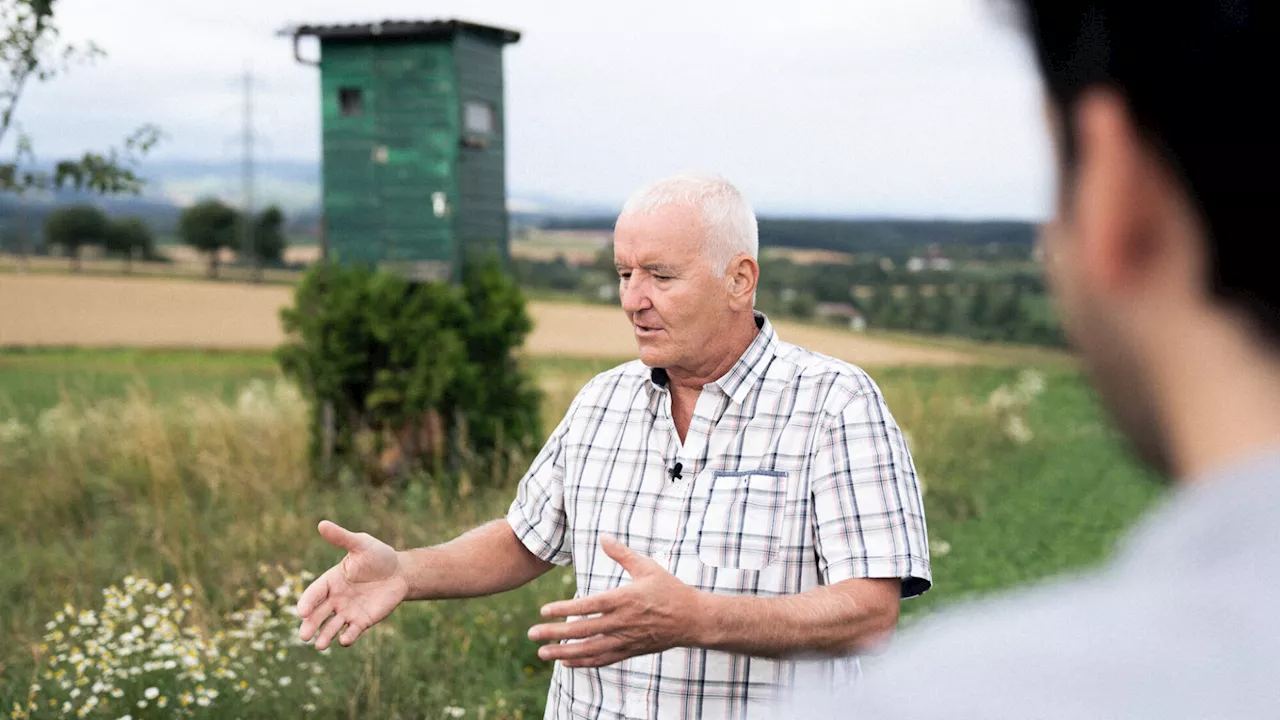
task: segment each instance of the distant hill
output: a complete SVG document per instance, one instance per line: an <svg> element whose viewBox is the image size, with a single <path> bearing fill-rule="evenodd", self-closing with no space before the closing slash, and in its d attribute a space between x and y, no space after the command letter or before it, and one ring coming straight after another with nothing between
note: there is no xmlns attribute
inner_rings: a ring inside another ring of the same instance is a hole
<svg viewBox="0 0 1280 720"><path fill-rule="evenodd" d="M1036 225L1020 221L975 221L832 218L762 217L758 220L761 246L829 250L852 254L899 254L936 245L944 253L948 247L971 249L993 245L1005 250L1032 250L1036 234ZM612 230L616 217L601 214L590 216L546 216L536 219L537 226L550 230Z"/></svg>
<svg viewBox="0 0 1280 720"><path fill-rule="evenodd" d="M900 255L936 245L941 251L997 247L1004 252L1029 252L1034 242L1035 225L1025 222L792 217L762 217L759 222L761 242L764 246L827 250L853 254L866 253ZM37 235L45 214L55 205L90 202L112 215L140 215L161 236L174 234L181 208L206 197L217 197L238 206L242 197L242 169L238 161L158 160L145 162L139 170L149 183L140 197L108 197L65 191L30 197L22 204L26 211L19 215L16 197L0 194L0 233L11 234L20 226ZM255 168L255 205L279 204L285 211L293 234L312 234L320 213L321 172L319 162L284 160L258 162ZM513 229L535 227L553 230L612 230L616 209L535 193L513 192L507 201Z"/></svg>

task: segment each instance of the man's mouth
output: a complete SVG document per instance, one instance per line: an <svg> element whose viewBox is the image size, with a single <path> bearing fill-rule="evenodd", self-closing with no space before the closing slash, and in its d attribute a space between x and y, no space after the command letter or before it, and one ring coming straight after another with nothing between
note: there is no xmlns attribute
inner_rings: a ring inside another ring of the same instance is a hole
<svg viewBox="0 0 1280 720"><path fill-rule="evenodd" d="M644 337L654 336L662 331L662 329L657 327L647 326L639 324L634 325L637 336Z"/></svg>

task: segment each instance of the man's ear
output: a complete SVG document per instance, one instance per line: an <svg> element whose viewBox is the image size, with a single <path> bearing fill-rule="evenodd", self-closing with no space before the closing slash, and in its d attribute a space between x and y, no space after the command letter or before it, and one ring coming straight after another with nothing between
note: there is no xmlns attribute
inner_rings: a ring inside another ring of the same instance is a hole
<svg viewBox="0 0 1280 720"><path fill-rule="evenodd" d="M725 274L725 281L731 297L731 307L736 310L749 309L754 306L754 296L758 285L759 273L759 265L755 259L747 255L739 255L730 262Z"/></svg>
<svg viewBox="0 0 1280 720"><path fill-rule="evenodd" d="M1159 166L1153 151L1143 141L1127 105L1119 94L1109 90L1088 90L1078 101L1072 117L1076 141L1076 163L1073 188L1070 193L1070 214L1082 270L1088 274L1093 291L1107 295L1125 294L1144 282L1161 251L1160 212L1162 187Z"/></svg>

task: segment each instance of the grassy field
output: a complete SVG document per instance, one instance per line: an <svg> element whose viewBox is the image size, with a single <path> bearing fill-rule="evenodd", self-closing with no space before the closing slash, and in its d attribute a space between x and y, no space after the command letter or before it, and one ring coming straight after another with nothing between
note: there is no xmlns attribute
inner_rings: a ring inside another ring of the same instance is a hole
<svg viewBox="0 0 1280 720"><path fill-rule="evenodd" d="M573 595L572 577L560 570L517 592L489 599L408 606L351 650L338 648L322 655L290 643L294 621L284 612L307 570L320 571L340 557L315 535L315 521L326 516L404 547L438 542L506 510L515 477L476 477L469 496L448 495L422 480L401 491L317 485L307 476L304 406L263 353L228 353L62 350L0 353L0 574L0 696L4 709L27 701L33 681L42 687L34 698L43 712L70 700L43 671L60 650L46 633L70 631L86 608L98 608L94 623L116 611L103 606L101 591L131 574L173 584L173 594L135 582L128 592L157 615L190 586L186 622L211 639L221 632L220 658L239 648L235 662L202 660L203 682L160 668L123 682L110 716L168 716L146 692L153 685L170 706L211 702L209 717L294 717L311 708L322 717L540 717L550 669L523 635L542 602ZM1070 367L1052 362L1035 368L985 365L871 369L909 438L923 480L933 553L935 590L904 605L905 623L962 598L1091 564L1105 555L1125 527L1157 498L1157 490L1131 463L1101 419L1092 395ZM582 382L613 362L605 359L542 358L531 361L546 394L544 412L549 425L559 418ZM260 692L241 708L240 681ZM64 657L85 647L64 636ZM76 611L46 630L66 603ZM73 702L82 706L93 687L88 684Z"/></svg>

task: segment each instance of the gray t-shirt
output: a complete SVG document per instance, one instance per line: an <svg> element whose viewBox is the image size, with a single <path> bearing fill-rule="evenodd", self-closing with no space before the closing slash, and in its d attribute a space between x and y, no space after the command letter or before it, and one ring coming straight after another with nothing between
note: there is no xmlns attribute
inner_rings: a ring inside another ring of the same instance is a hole
<svg viewBox="0 0 1280 720"><path fill-rule="evenodd" d="M1280 477L1279 449L1218 470L1176 491L1166 504L1146 519L1110 564L1100 571L1003 596L931 618L903 633L885 656L867 664L862 684L841 696L797 695L785 715L812 720L823 718L1038 719L1104 720L1111 718L1280 718Z"/></svg>

